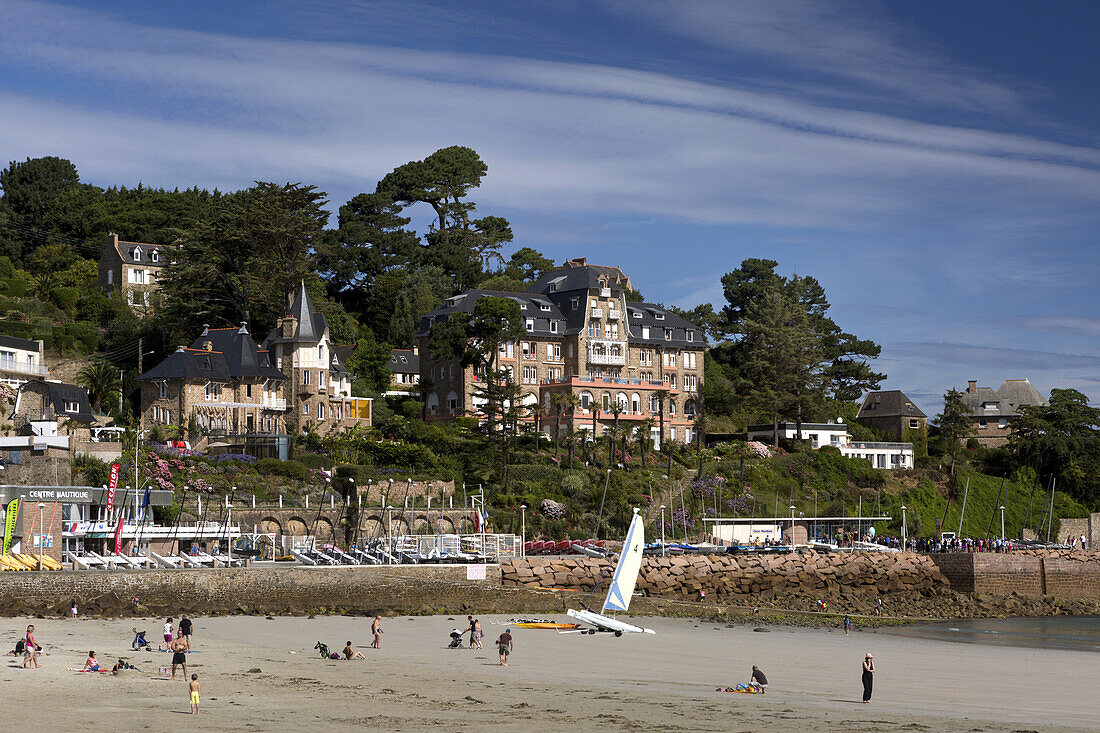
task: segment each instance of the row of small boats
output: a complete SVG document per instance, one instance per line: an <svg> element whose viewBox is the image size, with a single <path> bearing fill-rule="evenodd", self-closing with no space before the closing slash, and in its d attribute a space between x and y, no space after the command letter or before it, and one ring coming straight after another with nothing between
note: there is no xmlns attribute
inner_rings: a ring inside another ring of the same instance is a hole
<svg viewBox="0 0 1100 733"><path fill-rule="evenodd" d="M608 554L604 548L606 541L601 539L594 539L590 538L583 540L542 540L528 541L524 543L524 555L547 555L582 554L590 556L603 557Z"/></svg>

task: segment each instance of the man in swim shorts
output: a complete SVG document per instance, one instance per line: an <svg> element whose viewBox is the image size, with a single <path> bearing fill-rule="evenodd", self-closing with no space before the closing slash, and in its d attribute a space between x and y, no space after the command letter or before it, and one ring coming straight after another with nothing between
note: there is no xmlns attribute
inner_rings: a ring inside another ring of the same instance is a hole
<svg viewBox="0 0 1100 733"><path fill-rule="evenodd" d="M187 675L186 666L186 652L190 647L185 637L178 637L171 645L171 651L173 652L171 677L174 681L177 665L182 665L184 679Z"/></svg>

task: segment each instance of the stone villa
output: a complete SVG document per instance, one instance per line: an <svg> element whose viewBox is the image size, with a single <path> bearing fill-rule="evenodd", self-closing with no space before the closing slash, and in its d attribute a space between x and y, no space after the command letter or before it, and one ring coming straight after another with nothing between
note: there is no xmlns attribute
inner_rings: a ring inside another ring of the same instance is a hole
<svg viewBox="0 0 1100 733"><path fill-rule="evenodd" d="M663 439L686 442L696 439L694 421L699 412L706 344L699 328L656 304L627 301L626 292L633 290L629 279L619 267L591 265L579 257L544 275L523 293L471 290L448 299L445 305L423 316L419 333L420 383L425 386L427 418L444 419L465 415L484 416L477 386L484 376L456 362L432 358L427 337L434 323L472 313L478 299L491 296L509 298L519 303L527 336L501 347L499 363L520 387L524 406L543 405L537 419L533 410L524 418L527 424L549 434L565 434L571 429L601 436L615 421L612 405L620 406L619 425L629 428L653 418L652 437L658 446ZM557 394L572 395L578 405L573 410L552 398Z"/></svg>
<svg viewBox="0 0 1100 733"><path fill-rule="evenodd" d="M989 387L979 387L976 380L970 380L967 388L963 395L963 400L972 413L972 429L963 439L976 438L983 447L997 447L1005 444L1012 431L1012 422L1020 415L1019 408L1026 405L1048 405L1041 393L1025 378L1005 380L1001 386L995 390Z"/></svg>
<svg viewBox="0 0 1100 733"><path fill-rule="evenodd" d="M159 279L163 268L170 263L173 247L144 243L120 241L117 234L108 234L105 247L99 262L99 287L109 294L119 291L133 311L143 317L152 313L154 293L159 289Z"/></svg>
<svg viewBox="0 0 1100 733"><path fill-rule="evenodd" d="M314 307L303 283L288 311L260 346L256 344L244 323L236 328L205 328L189 347L182 346L139 378L143 381L141 400L143 427L186 425L193 416L199 429L235 443L283 446L290 426L322 433L371 421L371 399L351 397L351 376L342 362L354 347L338 347L332 344L326 319Z"/></svg>

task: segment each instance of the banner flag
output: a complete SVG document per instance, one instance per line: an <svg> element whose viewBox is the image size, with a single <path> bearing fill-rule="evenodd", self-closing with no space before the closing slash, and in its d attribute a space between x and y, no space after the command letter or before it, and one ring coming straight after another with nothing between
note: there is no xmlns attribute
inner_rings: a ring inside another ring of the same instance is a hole
<svg viewBox="0 0 1100 733"><path fill-rule="evenodd" d="M122 546L122 537L124 522L124 514L119 519L115 534L114 543L114 554L121 554Z"/></svg>
<svg viewBox="0 0 1100 733"><path fill-rule="evenodd" d="M20 501L21 500L17 498L10 501L7 506L6 513L5 531L3 543L3 555L10 555L11 544L16 525Z"/></svg>
<svg viewBox="0 0 1100 733"><path fill-rule="evenodd" d="M114 498L119 479L120 467L120 463L112 463L110 470L107 497L106 510L109 515L112 510L114 503Z"/></svg>

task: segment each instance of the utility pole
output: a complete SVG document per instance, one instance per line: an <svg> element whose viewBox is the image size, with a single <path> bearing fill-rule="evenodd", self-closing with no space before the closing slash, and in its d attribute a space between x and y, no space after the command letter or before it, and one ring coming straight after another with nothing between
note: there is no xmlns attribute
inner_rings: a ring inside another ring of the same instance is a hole
<svg viewBox="0 0 1100 733"><path fill-rule="evenodd" d="M138 355L137 360L138 374L139 378L143 371L143 338L139 337L138 342ZM140 439L141 432L143 429L144 416L141 405L141 400L140 389L139 392L139 405L138 409L139 417L139 427L138 434Z"/></svg>

